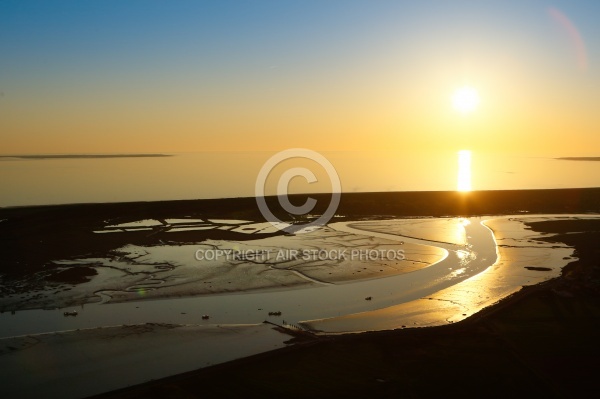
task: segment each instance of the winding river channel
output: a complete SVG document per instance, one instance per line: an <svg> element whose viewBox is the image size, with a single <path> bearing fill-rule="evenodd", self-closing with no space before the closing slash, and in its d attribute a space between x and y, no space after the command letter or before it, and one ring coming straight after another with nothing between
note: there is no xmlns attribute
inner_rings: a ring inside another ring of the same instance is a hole
<svg viewBox="0 0 600 399"><path fill-rule="evenodd" d="M304 320L321 319L375 310L426 297L480 273L497 261L496 244L491 230L484 225L481 217L463 219L466 241L463 245L450 242L434 241L369 230L360 222L341 222L328 225L334 230L404 242L437 247L443 249L447 255L443 259L432 265L413 272L388 277L326 285L316 284L291 288L188 297L111 303L86 304L75 308L78 313L78 317L63 317L63 309L43 310L39 309L19 311L13 314L6 312L0 315L0 337L12 336L98 327L146 323L203 324L212 325L261 323L267 311L281 311L283 316L270 320L277 323L298 324ZM201 320L202 314L210 314L210 320ZM373 299L366 301L367 296Z"/></svg>

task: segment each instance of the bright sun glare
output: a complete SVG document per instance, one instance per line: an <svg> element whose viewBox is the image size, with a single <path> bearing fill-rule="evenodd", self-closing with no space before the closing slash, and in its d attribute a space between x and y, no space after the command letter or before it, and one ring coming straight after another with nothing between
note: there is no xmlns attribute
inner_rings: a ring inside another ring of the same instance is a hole
<svg viewBox="0 0 600 399"><path fill-rule="evenodd" d="M473 87L466 86L456 90L453 95L452 98L453 105L455 109L464 114L472 112L478 105L480 101L478 93Z"/></svg>

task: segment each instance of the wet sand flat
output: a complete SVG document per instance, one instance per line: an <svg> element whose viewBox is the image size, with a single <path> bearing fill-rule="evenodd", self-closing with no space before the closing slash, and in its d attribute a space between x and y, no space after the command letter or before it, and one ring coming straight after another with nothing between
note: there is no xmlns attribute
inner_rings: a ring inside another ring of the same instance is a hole
<svg viewBox="0 0 600 399"><path fill-rule="evenodd" d="M293 236L270 236L251 235L250 240L220 240L208 239L195 243L166 242L161 245L145 246L129 244L109 250L103 256L69 259L54 259L49 262L57 269L63 271L89 269L93 271L92 276L77 284L49 284L45 287L23 293L9 294L0 301L0 306L7 310L63 307L103 301L112 303L174 297L245 292L262 289L287 289L295 287L334 284L372 278L384 278L423 269L440 260L444 255L443 251L435 247L342 232L324 227L309 233ZM394 256L365 256L370 253L386 253ZM147 220L137 224L153 225Z"/></svg>
<svg viewBox="0 0 600 399"><path fill-rule="evenodd" d="M283 347L290 336L276 331L269 324L249 325L204 326L160 324L137 325L110 327L0 339L0 396L7 398L36 398L43 392L43 397L80 398L184 372Z"/></svg>
<svg viewBox="0 0 600 399"><path fill-rule="evenodd" d="M80 309L81 317L70 320L45 322L46 326L88 328L97 320L98 326L123 323L129 318L139 323L149 316L153 322L174 323L198 322L201 312L209 312L217 323L262 322L268 311L281 310L291 323L298 323L313 331L336 333L440 325L459 321L527 285L534 284L558 275L572 251L564 246L546 245L524 230L523 221L530 217L502 217L489 223L501 243L498 252L490 230L480 225L479 219L449 218L384 219L332 223L308 233L290 236L253 234L250 240L205 240L196 244L164 243L152 246L128 245L112 250L104 257L52 261L67 271L91 268L96 272L87 281L71 285L68 290L44 289L29 294L12 295L2 300L3 305L21 309L50 308L97 303L101 305ZM349 251L402 251L403 259L369 258L328 258L276 256L278 252L300 252L304 250L331 252ZM33 325L23 330L11 326L27 315L43 321L52 314L1 315L7 324L3 334L51 331ZM170 228L169 224L154 218L114 225L107 223L105 228L128 226L157 226L155 232ZM236 252L243 255L216 259L197 258L198 251ZM180 297L207 297L202 301L149 302L146 307L140 302ZM222 225L251 226L253 222L245 220L218 220ZM112 308L112 317L106 305L136 301L140 306ZM274 288L285 291L248 296L242 295ZM326 287L321 290L297 290L285 293L294 287ZM183 219L184 223L209 223L202 219ZM328 306L313 306L318 297ZM542 219L552 221L552 215ZM278 309L271 309L276 302Z"/></svg>

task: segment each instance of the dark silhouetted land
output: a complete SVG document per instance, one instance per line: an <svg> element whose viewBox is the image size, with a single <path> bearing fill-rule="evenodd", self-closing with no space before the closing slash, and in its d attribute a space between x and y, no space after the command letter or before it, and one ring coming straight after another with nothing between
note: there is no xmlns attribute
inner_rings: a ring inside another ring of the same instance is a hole
<svg viewBox="0 0 600 399"><path fill-rule="evenodd" d="M51 154L49 155L0 155L0 158L13 158L34 160L53 159L94 159L117 158L147 158L164 157L168 157L173 156L168 154L69 154L61 155Z"/></svg>
<svg viewBox="0 0 600 399"><path fill-rule="evenodd" d="M580 161L600 161L600 157L561 157L559 158L555 158L559 160Z"/></svg>

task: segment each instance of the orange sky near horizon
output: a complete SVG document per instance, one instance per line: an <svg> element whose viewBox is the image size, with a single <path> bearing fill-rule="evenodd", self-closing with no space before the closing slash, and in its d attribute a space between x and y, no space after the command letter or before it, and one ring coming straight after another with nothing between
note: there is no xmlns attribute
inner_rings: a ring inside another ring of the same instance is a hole
<svg viewBox="0 0 600 399"><path fill-rule="evenodd" d="M322 17L312 21L315 34L308 34L301 21L310 10L299 10L298 22L252 30L256 26L239 15L241 25L225 33L217 22L227 17L218 8L207 13L218 21L208 27L196 28L194 19L172 10L167 14L182 25L181 32L161 21L159 10L146 10L139 33L108 34L98 37L84 27L77 26L84 38L60 37L59 26L80 24L81 13L52 15L46 24L47 32L22 34L36 19L17 8L3 10L0 22L13 22L0 29L1 48L12 57L0 77L0 154L70 153L135 153L261 150L266 151L300 147L321 151L397 150L410 152L469 149L473 151L585 156L599 155L600 72L594 62L600 49L597 26L592 26L581 5L550 9L544 3L470 6L458 2L455 6L439 4L435 6L353 6L335 20L324 16L340 11L342 6L327 5ZM481 102L476 111L464 116L452 107L451 97L454 91L465 84L478 90ZM87 39L97 42L99 55L85 47ZM557 12L572 22L568 29L561 27ZM574 28L580 36L580 44L572 44ZM274 18L287 11L284 5L269 17ZM215 38L199 45L197 41L213 33ZM56 55L43 46L56 46ZM18 39L27 45L17 50ZM580 51L586 51L583 67ZM171 35L159 36L168 28ZM62 38L66 43L51 42Z"/></svg>

